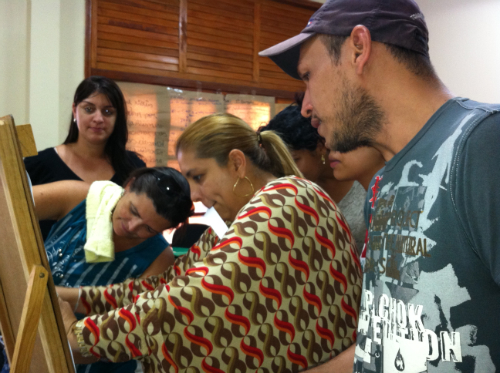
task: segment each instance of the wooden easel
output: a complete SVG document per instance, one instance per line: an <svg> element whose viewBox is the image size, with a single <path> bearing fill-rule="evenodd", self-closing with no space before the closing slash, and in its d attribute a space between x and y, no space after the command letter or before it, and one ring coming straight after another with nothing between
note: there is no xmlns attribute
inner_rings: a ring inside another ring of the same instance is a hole
<svg viewBox="0 0 500 373"><path fill-rule="evenodd" d="M16 128L12 116L0 118L0 324L11 368L12 373L30 372L35 373L74 373L74 367L69 349L50 270L34 209L31 193L22 157L36 154L31 127L27 125Z"/></svg>

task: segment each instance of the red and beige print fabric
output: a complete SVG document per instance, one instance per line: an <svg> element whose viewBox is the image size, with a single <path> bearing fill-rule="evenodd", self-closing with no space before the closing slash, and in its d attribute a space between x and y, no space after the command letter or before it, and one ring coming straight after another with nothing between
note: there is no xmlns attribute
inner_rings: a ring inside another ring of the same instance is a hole
<svg viewBox="0 0 500 373"><path fill-rule="evenodd" d="M285 177L267 184L242 209L224 237L219 242L211 229L207 230L186 256L179 258L175 265L161 276L98 288L84 287L81 300L91 315L80 322L86 352L113 361L122 361L135 358L142 361L145 372L290 372L304 370L327 360L355 342L361 287L361 270L349 229L343 217L323 190L309 181L293 177Z"/></svg>

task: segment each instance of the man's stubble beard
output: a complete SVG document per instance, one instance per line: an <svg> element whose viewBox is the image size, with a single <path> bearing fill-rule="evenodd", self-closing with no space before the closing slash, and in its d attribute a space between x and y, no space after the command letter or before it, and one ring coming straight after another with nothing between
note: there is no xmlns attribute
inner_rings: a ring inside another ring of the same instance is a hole
<svg viewBox="0 0 500 373"><path fill-rule="evenodd" d="M379 134L382 128L385 115L382 109L377 104L371 95L364 89L360 87L355 88L350 85L345 77L342 77L342 92L338 110L334 116L334 122L338 124L338 129L333 131L332 135L329 142L332 150L344 153L354 150L359 147L364 146L372 146L374 142L374 138Z"/></svg>

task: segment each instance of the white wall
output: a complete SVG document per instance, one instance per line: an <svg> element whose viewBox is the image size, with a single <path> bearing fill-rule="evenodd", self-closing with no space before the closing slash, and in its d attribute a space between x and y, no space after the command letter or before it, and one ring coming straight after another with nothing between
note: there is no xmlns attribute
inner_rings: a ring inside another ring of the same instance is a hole
<svg viewBox="0 0 500 373"><path fill-rule="evenodd" d="M429 43L431 60L438 74L445 84L455 95L469 98L479 101L494 103L500 103L500 0L416 0L425 16L429 31Z"/></svg>
<svg viewBox="0 0 500 373"><path fill-rule="evenodd" d="M28 123L29 119L29 34L30 24L28 16L30 12L29 7L29 3L25 1L0 0L0 13L2 21L0 27L0 116L11 114L13 115L17 124Z"/></svg>
<svg viewBox="0 0 500 373"><path fill-rule="evenodd" d="M0 0L0 12L2 18L0 42L0 115L12 114L17 124L31 122L38 150L59 144L64 140L70 120L72 98L75 88L84 77L85 0Z"/></svg>

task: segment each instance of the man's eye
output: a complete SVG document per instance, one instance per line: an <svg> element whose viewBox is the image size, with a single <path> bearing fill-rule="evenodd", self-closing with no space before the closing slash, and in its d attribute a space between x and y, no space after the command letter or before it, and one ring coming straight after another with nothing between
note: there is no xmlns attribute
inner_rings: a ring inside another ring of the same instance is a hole
<svg viewBox="0 0 500 373"><path fill-rule="evenodd" d="M195 175L197 176L193 176L193 180L196 182L202 181L201 180L201 179L203 175Z"/></svg>
<svg viewBox="0 0 500 373"><path fill-rule="evenodd" d="M309 80L310 73L308 72L304 73L302 76L302 80L306 82Z"/></svg>

